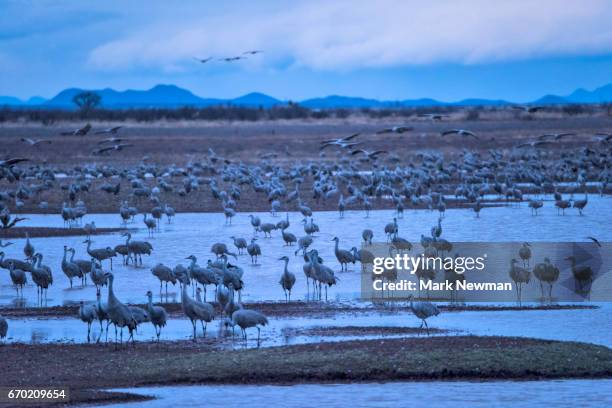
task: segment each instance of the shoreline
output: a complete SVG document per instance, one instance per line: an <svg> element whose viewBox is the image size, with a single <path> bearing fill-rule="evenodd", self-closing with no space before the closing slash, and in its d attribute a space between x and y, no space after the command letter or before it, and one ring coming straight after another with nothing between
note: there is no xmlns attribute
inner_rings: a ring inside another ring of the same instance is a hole
<svg viewBox="0 0 612 408"><path fill-rule="evenodd" d="M263 301L259 302L246 302L242 303L245 308L256 310L270 317L314 316L341 313L368 313L372 312L385 313L410 312L410 307L403 301L399 301L397 305L390 307L386 304L377 302L364 306L359 306L349 303L332 303L322 304L318 302L293 301L288 303L280 301ZM492 312L501 311L528 311L596 309L600 306L587 304L541 305L528 305L524 306L510 305L437 305L441 311L452 312L488 311ZM6 317L16 318L35 317L76 317L78 312L79 304L71 306L54 306L42 308L34 307L0 307L0 314ZM171 317L182 316L181 303L163 303L155 302L155 304L163 306ZM208 302L213 305L216 311L220 313L218 302ZM130 306L146 307L146 304L130 304Z"/></svg>
<svg viewBox="0 0 612 408"><path fill-rule="evenodd" d="M0 347L0 357L7 363L5 377L15 380L11 387L57 387L68 385L73 393L81 393L81 399L70 403L95 402L93 395L106 389L129 388L148 386L226 384L280 384L415 381L472 381L571 379L588 378L597 379L612 378L612 349L594 344L496 336L436 336L419 338L393 338L316 343L256 349L218 350L210 348L209 344L184 341L169 343L138 343L117 348L110 345L51 344L31 345L8 344ZM124 398L139 398L143 395L125 393ZM83 360L88 362L87 370L80 369Z"/></svg>

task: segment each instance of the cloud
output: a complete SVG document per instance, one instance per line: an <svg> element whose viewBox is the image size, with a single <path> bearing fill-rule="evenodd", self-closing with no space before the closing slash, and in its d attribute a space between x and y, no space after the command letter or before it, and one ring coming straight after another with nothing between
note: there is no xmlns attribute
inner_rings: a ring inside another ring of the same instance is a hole
<svg viewBox="0 0 612 408"><path fill-rule="evenodd" d="M391 0L371 1L341 0L279 3L277 8L263 7L261 11L251 9L244 11L236 4L222 13L196 17L158 14L130 29L125 29L120 37L100 45L89 53L88 64L95 69L120 70L143 68L159 69L170 72L193 69L192 57L213 55L219 57L237 54L250 48L265 49L265 55L240 64L248 69L277 66L281 63L318 70L344 71L365 68L409 66L444 63L475 64L557 56L596 55L612 52L612 4L604 0L583 0L579 2L552 0L499 2L487 0L440 0L435 2Z"/></svg>

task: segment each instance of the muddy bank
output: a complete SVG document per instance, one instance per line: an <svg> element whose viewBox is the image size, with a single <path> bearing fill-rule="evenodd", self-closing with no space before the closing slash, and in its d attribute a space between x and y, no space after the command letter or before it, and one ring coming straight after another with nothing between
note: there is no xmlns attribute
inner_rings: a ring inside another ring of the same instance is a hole
<svg viewBox="0 0 612 408"><path fill-rule="evenodd" d="M348 336L383 336L409 334L425 334L424 329L412 327L373 326L318 326L320 327L300 328L284 328L281 333L286 336L312 336L325 337ZM430 328L428 333L435 334L447 333L448 330L434 328Z"/></svg>
<svg viewBox="0 0 612 408"><path fill-rule="evenodd" d="M24 238L28 234L32 238L58 237L69 236L86 236L89 234L82 228L64 228L42 227L14 227L9 229L0 229L0 238L4 239L11 238ZM96 228L95 232L91 233L91 235L98 235L114 233L127 230L124 228Z"/></svg>
<svg viewBox="0 0 612 408"><path fill-rule="evenodd" d="M288 303L282 302L262 302L242 303L245 308L256 310L270 317L299 317L332 316L337 313L367 313L371 312L390 313L411 311L409 307L405 302L375 303L371 304L335 303L293 301ZM595 309L599 306L578 304L558 305L539 305L527 306L505 305L475 305L437 305L440 310L446 312L481 311L520 311L553 310ZM53 317L76 316L78 311L78 304L62 306L46 307L30 307L20 308L12 307L0 308L0 313L7 317ZM183 315L181 303L157 303L164 307L170 316ZM221 310L217 303L212 303L220 316ZM134 306L146 307L146 304L137 304Z"/></svg>
<svg viewBox="0 0 612 408"><path fill-rule="evenodd" d="M88 390L108 388L182 384L277 384L300 383L418 380L469 380L583 378L612 378L612 349L584 343L550 341L525 338L462 336L332 342L260 349L216 350L207 342L196 343L188 342L141 343L116 348L112 345L78 345L58 344L36 345L11 344L0 347L0 358L4 363L3 386L16 387L35 386L56 387L69 385L73 393L83 393L86 402Z"/></svg>

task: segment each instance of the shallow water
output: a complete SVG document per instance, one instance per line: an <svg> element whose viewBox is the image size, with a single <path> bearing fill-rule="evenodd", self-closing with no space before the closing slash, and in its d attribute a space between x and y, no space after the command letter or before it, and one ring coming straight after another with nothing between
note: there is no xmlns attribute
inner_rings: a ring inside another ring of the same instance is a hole
<svg viewBox="0 0 612 408"><path fill-rule="evenodd" d="M546 339L594 343L612 347L612 331L603 328L612 327L612 304L602 303L598 309L556 310L444 312L428 320L430 327L448 330L450 335L490 335L532 337ZM339 341L360 338L379 338L381 335L355 336L328 336L294 335L292 330L316 327L351 326L419 327L420 321L409 312L378 313L373 311L360 313L339 313L333 316L302 318L269 318L270 324L262 329L260 346L264 347L325 341ZM26 319L8 319L10 328L8 342L38 343L61 342L71 342L82 343L87 341L87 331L86 324L75 318L46 319L28 318ZM223 325L222 318L218 317L207 327L207 337L215 340L215 346L230 348L256 347L257 330L249 329L247 344L238 338L238 331L232 340L231 333ZM183 318L171 318L162 332L161 340L186 340L191 338L192 327L189 321ZM139 327L135 341L153 340L155 335L151 323L145 323ZM98 337L100 327L95 323L92 330L92 342ZM111 326L109 339L113 340L114 332ZM202 335L201 329L198 325L198 337ZM402 333L402 337L410 336Z"/></svg>
<svg viewBox="0 0 612 408"><path fill-rule="evenodd" d="M483 209L480 218L476 218L471 210L463 209L447 210L443 223L443 236L450 241L582 241L587 236L594 236L603 241L612 241L612 229L608 228L612 213L611 199L592 196L584 216L579 216L576 211L569 210L565 216L559 216L552 203L548 201L537 217L533 217L525 203L518 207L496 207ZM195 254L201 266L211 257L210 248L216 242L224 242L233 251L232 235L249 239L254 234L247 213L238 213L231 224L226 226L223 214L201 213L177 214L173 224L161 223L161 231L149 239L141 217L130 227L139 228L133 235L133 240L149 240L154 248L152 256L143 258L144 266L138 268L121 266L121 257L114 258L115 292L124 303L144 303L146 290L151 290L159 297L159 282L149 269L160 261L172 267L179 263L188 265L187 255ZM261 232L258 241L263 253L258 265L252 265L247 255L238 256L237 264L245 270L244 280L243 301L272 300L284 299L278 281L284 265L277 258L287 254L291 260L288 268L298 276L292 298L301 299L306 297L306 286L302 270L303 258L294 255L295 247L285 247L279 231L272 231L273 238L263 238ZM340 248L360 247L362 229L372 228L376 239L384 241L383 227L395 216L392 210L372 211L368 219L362 211L347 211L344 218L339 218L337 212L317 212L313 218L321 230L311 248L316 248L327 264L339 272L340 268L334 256L332 238L337 235L340 239ZM69 281L60 269L64 244L78 249L76 258L88 260L83 237L57 237L53 238L36 238L31 240L37 251L44 253L43 263L53 268L55 284L49 289L46 306L59 305L95 300L94 286L81 287L76 280L74 289L69 289ZM400 236L413 241L428 233L438 218L438 211L413 210L406 211L403 219L398 220ZM8 272L0 270L0 305L37 305L36 287L31 283L25 288L23 298L18 298L12 286ZM328 292L332 300L358 299L360 289L359 266L352 266L348 272L337 273L341 282ZM33 226L63 227L63 221L59 215L29 215L29 220L22 225ZM86 215L84 222L95 221L98 227L120 227L120 216L115 214ZM119 234L93 236L93 248L112 246L126 242ZM8 258L23 258L24 239L10 239L16 244L4 249ZM299 213L290 213L290 231L299 237L305 235ZM284 216L273 217L268 213L259 213L262 222L279 222ZM179 300L177 287L170 289L170 299Z"/></svg>
<svg viewBox="0 0 612 408"><path fill-rule="evenodd" d="M499 407L503 406L524 407L549 406L558 408L591 407L612 406L612 380L561 380L557 381L538 381L516 382L509 381L489 382L414 382L343 384L302 384L287 386L181 386L120 389L124 391L157 397L157 400L124 404L110 405L110 407L128 406L135 407L199 406L204 403L209 408L220 408L246 406L253 408L276 406L289 407L322 406L330 408L350 406L354 408L396 407L409 406L454 407L468 406L473 407Z"/></svg>

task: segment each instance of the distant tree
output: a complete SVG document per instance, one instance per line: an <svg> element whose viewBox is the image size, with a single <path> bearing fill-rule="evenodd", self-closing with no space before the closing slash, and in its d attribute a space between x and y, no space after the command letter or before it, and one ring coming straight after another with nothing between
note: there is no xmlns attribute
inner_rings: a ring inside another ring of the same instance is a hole
<svg viewBox="0 0 612 408"><path fill-rule="evenodd" d="M87 113L101 104L101 97L97 94L93 92L89 91L84 91L74 96L72 100L75 105L77 105L82 112Z"/></svg>

